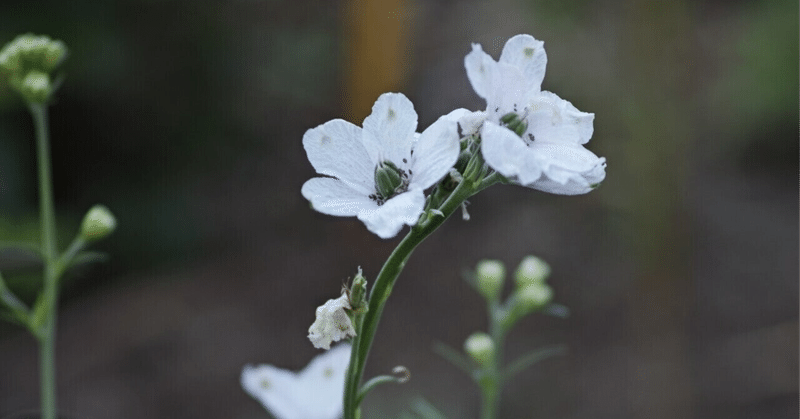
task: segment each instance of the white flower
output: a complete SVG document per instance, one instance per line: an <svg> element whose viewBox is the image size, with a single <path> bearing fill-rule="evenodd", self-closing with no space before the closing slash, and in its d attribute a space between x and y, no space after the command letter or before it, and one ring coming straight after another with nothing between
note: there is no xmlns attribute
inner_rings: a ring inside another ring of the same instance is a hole
<svg viewBox="0 0 800 419"><path fill-rule="evenodd" d="M599 158L582 146L592 137L594 114L581 112L569 102L550 92L541 90L547 59L542 42L529 35L518 35L508 40L497 63L477 44L473 44L473 50L464 58L468 77L475 91L488 102L485 120L479 128L482 140L481 150L487 163L501 174L525 186L551 193L571 195L589 192L605 178L605 158Z"/></svg>
<svg viewBox="0 0 800 419"><path fill-rule="evenodd" d="M245 366L241 375L241 384L245 391L260 402L276 419L339 419L343 412L343 397L345 376L350 357L351 345L339 345L333 349L317 356L301 372L297 373L277 368L271 365Z"/></svg>
<svg viewBox="0 0 800 419"><path fill-rule="evenodd" d="M401 93L387 93L380 96L372 108L372 114L364 120L363 129L341 119L336 119L309 130L304 135L303 144L310 162L319 174L330 176L310 179L302 186L302 194L318 212L338 216L355 216L365 224L369 230L382 238L393 238L404 225L414 225L422 212L425 200L423 190L431 186L446 175L457 159L460 149L456 121L446 116L442 117L420 134L416 134L417 115L411 102ZM384 179L379 185L375 179Z"/></svg>
<svg viewBox="0 0 800 419"><path fill-rule="evenodd" d="M351 321L345 310L351 309L347 294L342 294L338 299L331 299L316 309L316 320L310 327L308 336L315 348L330 349L330 343L349 337L354 337L356 334Z"/></svg>

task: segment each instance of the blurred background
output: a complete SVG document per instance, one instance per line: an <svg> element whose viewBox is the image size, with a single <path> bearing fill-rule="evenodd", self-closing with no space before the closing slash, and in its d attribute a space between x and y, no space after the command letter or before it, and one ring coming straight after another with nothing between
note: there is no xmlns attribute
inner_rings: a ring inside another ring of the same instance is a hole
<svg viewBox="0 0 800 419"><path fill-rule="evenodd" d="M482 258L501 259L511 271L526 254L538 255L551 263L555 300L573 310L568 320L536 315L522 321L509 337L507 360L542 345L565 343L571 350L517 376L504 390L503 418L797 418L798 410L798 3L790 0L706 1L341 0L131 1L5 1L0 8L0 44L28 31L64 40L72 52L62 71L67 77L51 109L53 169L61 246L71 241L83 214L95 203L105 203L119 219L117 232L93 247L110 255L106 262L76 272L63 286L57 349L59 408L72 418L268 418L268 414L239 387L239 373L246 363L265 363L300 370L317 352L305 338L316 307L337 294L359 265L371 281L401 236L386 242L369 233L360 221L316 214L300 194L301 184L315 175L301 144L304 131L336 117L360 124L381 92L404 92L416 106L420 131L451 109L486 107L468 83L462 59L476 41L497 60L507 38L523 32L545 41L549 61L543 86L597 117L589 149L608 160L607 178L599 189L582 197L553 196L514 186L496 186L470 200L471 222L454 217L418 248L394 289L367 365L367 376L385 373L399 363L409 368L413 379L404 386L382 386L365 400L365 418L398 418L416 396L424 396L452 419L478 417L478 392L466 376L431 351L435 340L459 348L470 333L487 328L482 300L460 278ZM36 171L32 122L22 103L5 87L0 87L0 239L38 241ZM4 322L0 327L0 418L38 407L37 345L23 329ZM36 267L5 258L4 273L17 293L30 302L38 288Z"/></svg>

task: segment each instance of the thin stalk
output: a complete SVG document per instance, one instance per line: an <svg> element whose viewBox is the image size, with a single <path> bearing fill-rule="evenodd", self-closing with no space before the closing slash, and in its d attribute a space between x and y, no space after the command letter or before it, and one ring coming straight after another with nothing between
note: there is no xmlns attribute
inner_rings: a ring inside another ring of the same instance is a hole
<svg viewBox="0 0 800 419"><path fill-rule="evenodd" d="M55 341L58 286L57 281L57 254L56 231L51 169L48 124L48 113L46 104L30 103L29 108L34 120L37 143L37 155L39 175L40 221L42 227L41 234L41 247L44 260L44 282L42 298L42 303L46 305L45 310L45 319L39 334L40 352L40 395L42 419L56 419L55 356Z"/></svg>
<svg viewBox="0 0 800 419"><path fill-rule="evenodd" d="M359 334L354 338L350 363L346 377L344 401L344 419L356 419L359 401L359 387L368 355L386 302L398 277L414 249L460 207L462 203L474 193L473 182L464 179L449 196L439 209L443 215L434 215L428 214L428 219L413 228L392 253L381 269L370 291L369 309L362 319L359 330Z"/></svg>
<svg viewBox="0 0 800 419"><path fill-rule="evenodd" d="M502 357L505 334L505 330L500 317L505 315L505 310L503 310L497 300L489 301L488 310L490 314L490 321L489 330L494 346L493 355L489 364L483 371L485 375L480 385L482 393L481 419L495 419L498 414L500 403L500 395L503 385L503 378L501 370L503 361Z"/></svg>

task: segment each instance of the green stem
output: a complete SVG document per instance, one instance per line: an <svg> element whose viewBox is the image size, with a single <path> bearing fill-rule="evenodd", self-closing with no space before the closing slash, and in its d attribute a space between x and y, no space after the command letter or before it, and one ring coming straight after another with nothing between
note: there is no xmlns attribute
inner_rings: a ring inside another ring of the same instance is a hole
<svg viewBox="0 0 800 419"><path fill-rule="evenodd" d="M493 355L490 361L482 371L483 375L480 385L482 393L481 419L493 419L497 417L500 404L500 395L503 385L503 378L501 368L503 360L502 358L505 334L505 329L503 325L503 317L508 314L501 306L498 300L491 300L488 304L488 311L490 316L489 333L494 344L494 348Z"/></svg>
<svg viewBox="0 0 800 419"><path fill-rule="evenodd" d="M393 252L383 266L374 283L370 292L369 308L358 326L359 333L353 340L351 358L345 383L344 406L344 419L356 419L359 401L359 387L369 351L386 302L398 277L414 249L460 207L461 203L474 194L476 189L472 181L465 178L455 189L439 209L444 215L425 214L423 221L414 226Z"/></svg>
<svg viewBox="0 0 800 419"><path fill-rule="evenodd" d="M29 109L33 117L36 130L39 177L40 219L42 228L41 235L41 246L45 264L42 303L46 305L45 310L45 319L39 334L40 352L40 395L42 419L56 419L55 362L55 339L58 286L57 281L57 251L55 218L53 198L49 142L48 115L46 104L36 103L29 103Z"/></svg>

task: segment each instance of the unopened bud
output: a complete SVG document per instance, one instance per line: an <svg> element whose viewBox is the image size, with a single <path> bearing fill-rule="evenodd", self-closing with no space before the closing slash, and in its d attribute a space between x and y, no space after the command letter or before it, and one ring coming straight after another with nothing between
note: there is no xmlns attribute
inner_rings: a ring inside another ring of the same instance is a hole
<svg viewBox="0 0 800 419"><path fill-rule="evenodd" d="M464 351L479 365L484 365L492 360L494 356L495 346L493 340L488 334L481 332L475 332L467 338L464 344Z"/></svg>
<svg viewBox="0 0 800 419"><path fill-rule="evenodd" d="M544 283L551 271L550 266L543 260L534 256L527 256L522 261L515 272L515 278L517 287L522 288L531 284Z"/></svg>
<svg viewBox="0 0 800 419"><path fill-rule="evenodd" d="M47 101L50 95L51 87L49 74L34 70L31 70L23 79L19 86L19 91L28 102L35 103L43 103Z"/></svg>
<svg viewBox="0 0 800 419"><path fill-rule="evenodd" d="M357 274L354 278L349 293L349 301L353 311L359 311L367 309L368 302L366 297L367 291L367 282L363 274L360 266Z"/></svg>
<svg viewBox="0 0 800 419"><path fill-rule="evenodd" d="M476 267L476 284L480 293L490 300L496 300L502 290L506 272L502 262L495 260L481 260Z"/></svg>
<svg viewBox="0 0 800 419"><path fill-rule="evenodd" d="M549 304L553 297L553 291L551 287L542 283L526 285L515 292L516 302L519 306L520 310L525 313L529 313L540 309Z"/></svg>
<svg viewBox="0 0 800 419"><path fill-rule="evenodd" d="M67 52L66 45L61 40L49 41L44 49L42 64L46 71L51 71L61 63L65 57Z"/></svg>
<svg viewBox="0 0 800 419"><path fill-rule="evenodd" d="M101 239L112 233L116 227L116 221L113 215L108 208L102 205L96 205L88 211L83 220L81 227L81 235L87 242Z"/></svg>

